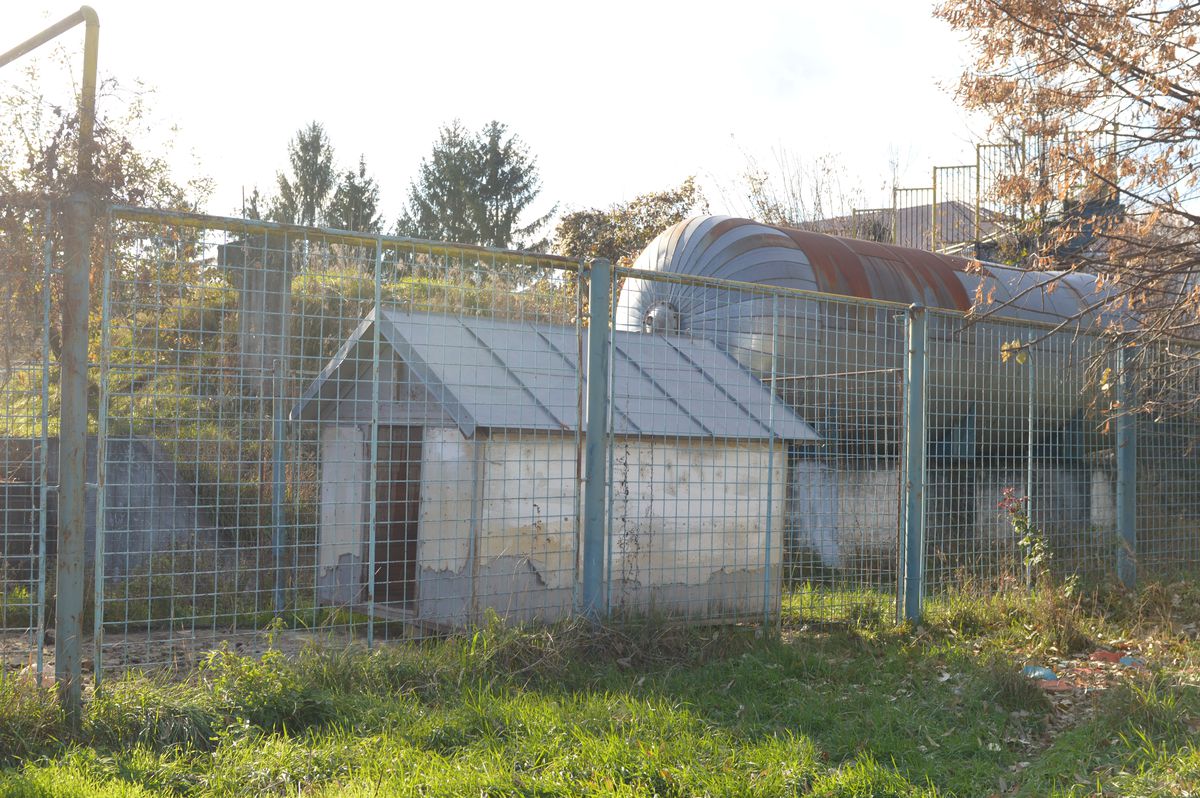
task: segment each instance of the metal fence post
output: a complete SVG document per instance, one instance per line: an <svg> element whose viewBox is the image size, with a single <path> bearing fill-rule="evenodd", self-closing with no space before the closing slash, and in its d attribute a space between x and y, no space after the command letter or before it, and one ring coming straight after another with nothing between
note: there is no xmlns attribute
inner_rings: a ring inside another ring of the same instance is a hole
<svg viewBox="0 0 1200 798"><path fill-rule="evenodd" d="M1026 349L1027 358L1025 365L1026 369L1027 407L1026 431L1027 435L1026 454L1025 513L1030 524L1034 524L1034 504L1033 500L1035 477L1035 378L1033 354L1030 349ZM1024 573L1027 589L1033 590L1034 582L1033 564L1026 558ZM1034 330L1026 330L1026 341L1033 341Z"/></svg>
<svg viewBox="0 0 1200 798"><path fill-rule="evenodd" d="M590 617L597 618L604 603L603 587L604 579L606 469L605 456L607 442L609 347L610 334L611 264L607 259L595 259L588 270L589 290L589 316L586 378L583 561L583 612Z"/></svg>
<svg viewBox="0 0 1200 798"><path fill-rule="evenodd" d="M284 455L285 413L284 402L284 362L281 356L275 360L273 380L272 481L272 546L274 566L273 610L276 617L281 617L284 607L283 541L284 533L283 495L285 490Z"/></svg>
<svg viewBox="0 0 1200 798"><path fill-rule="evenodd" d="M43 681L46 632L47 543L50 445L49 439L50 371L51 354L50 331L52 308L51 290L52 262L51 236L52 208L47 203L43 230L42 341L40 420L40 441L41 453L38 465L38 478L39 500L37 554L38 559L37 610L37 630L36 673L39 684Z"/></svg>
<svg viewBox="0 0 1200 798"><path fill-rule="evenodd" d="M1120 410L1116 420L1117 510L1117 529L1118 535L1117 568L1118 577L1123 586L1129 589L1136 588L1137 572L1137 445L1136 416L1132 409L1135 395L1132 373L1130 346L1122 345L1118 351L1117 396Z"/></svg>
<svg viewBox="0 0 1200 798"><path fill-rule="evenodd" d="M374 646L377 554L376 549L378 534L379 436L380 422L380 395L382 296L382 265L383 253L381 236L377 236L374 269L374 298L371 374L371 416L369 442L369 486L367 576L367 625L366 642L368 647Z"/></svg>
<svg viewBox="0 0 1200 798"><path fill-rule="evenodd" d="M70 725L78 726L81 712L81 651L83 599L85 575L88 333L90 250L92 223L91 197L87 191L78 191L67 202L66 262L63 281L60 448L60 507L58 531L56 586L56 677Z"/></svg>
<svg viewBox="0 0 1200 798"><path fill-rule="evenodd" d="M103 678L103 651L105 596L105 547L107 531L106 503L107 493L108 409L112 345L110 332L112 231L111 210L105 224L105 255L101 299L101 344L98 380L99 384L99 399L97 411L97 440L96 453L97 467L95 529L93 563L93 685L98 692Z"/></svg>
<svg viewBox="0 0 1200 798"><path fill-rule="evenodd" d="M904 416L905 428L905 445L904 520L902 532L901 551L903 565L902 586L902 610L904 619L916 623L920 621L924 576L924 483L926 452L925 417L925 373L927 314L924 306L912 305L906 313L908 347L904 378L905 396Z"/></svg>
<svg viewBox="0 0 1200 798"><path fill-rule="evenodd" d="M0 66L4 66L80 24L85 25L82 79L79 98L79 125L76 182L66 207L67 223L64 239L65 256L62 309L62 346L60 382L60 505L56 608L56 672L60 698L70 727L78 728L81 718L81 650L85 545L88 313L92 219L94 127L97 80L99 20L95 10L83 5L78 11L0 55Z"/></svg>
<svg viewBox="0 0 1200 798"><path fill-rule="evenodd" d="M771 393L771 403L768 410L769 440L767 478L767 498L765 546L764 557L764 581L763 620L764 628L770 628L771 610L778 608L778 618L782 618L783 563L781 558L780 566L781 570L779 583L780 591L777 598L772 595L772 555L773 508L774 498L773 491L775 454L776 445L774 412L777 399L777 353L776 344L779 328L778 296L772 294L771 358L770 380L768 387ZM786 523L780 526L786 528Z"/></svg>

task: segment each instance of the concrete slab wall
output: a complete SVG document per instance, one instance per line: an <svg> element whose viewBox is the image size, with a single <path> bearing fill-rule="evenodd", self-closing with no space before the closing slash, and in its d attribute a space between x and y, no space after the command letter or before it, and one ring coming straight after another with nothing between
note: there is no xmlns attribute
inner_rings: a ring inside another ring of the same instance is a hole
<svg viewBox="0 0 1200 798"><path fill-rule="evenodd" d="M621 439L614 459L611 604L613 611L684 614L723 619L758 615L778 602L786 494L786 461L782 447L777 447L773 465L767 446L730 442ZM491 611L511 621L552 620L572 612L578 580L578 493L576 437L494 432L475 450L453 430L428 430L426 440L438 443L427 448L423 468L420 617L452 625ZM467 513L469 483L463 480L467 473L479 473L476 518ZM462 606L463 579L469 568L470 608ZM773 487L763 478L773 468Z"/></svg>
<svg viewBox="0 0 1200 798"><path fill-rule="evenodd" d="M816 459L799 459L792 462L788 512L790 548L808 551L822 567L851 568L861 556L875 558L895 556L900 519L898 511L902 475L895 461L873 468L838 468L836 464ZM926 476L926 540L931 548L952 559L960 554L986 559L989 551L1010 552L1016 543L1010 519L998 506L1005 488L1013 487L1016 497L1025 496L1026 476L1024 468L1008 467L984 468L967 465L961 467L931 466ZM1081 462L1077 464L1035 464L1032 521L1042 529L1053 546L1065 552L1097 546L1113 529L1115 494L1109 473Z"/></svg>
<svg viewBox="0 0 1200 798"><path fill-rule="evenodd" d="M614 458L612 513L610 608L616 611L680 614L726 619L759 614L777 602L786 518L787 466L782 444L772 452L767 442L691 440L618 439Z"/></svg>
<svg viewBox="0 0 1200 798"><path fill-rule="evenodd" d="M495 431L475 440L465 439L455 427L424 427L419 518L417 617L423 621L458 627L491 611L511 621L554 620L572 612L578 583L579 489L576 436ZM772 455L765 443L619 440L613 496L611 605L614 611L681 613L725 619L758 615L778 604L787 488L786 456L780 444ZM319 580L322 601L351 604L364 600L367 576L367 438L361 427L329 425L322 430Z"/></svg>
<svg viewBox="0 0 1200 798"><path fill-rule="evenodd" d="M152 557L169 552L192 552L215 555L219 549L215 506L206 505L197 493L194 477L184 473L166 448L151 438L114 438L107 441L105 512L105 575L116 576L140 570ZM0 461L9 465L9 479L18 478L29 483L36 482L39 440L0 438ZM86 554L90 562L95 552L97 509L98 445L95 436L87 441L85 478L89 484L86 501ZM58 491L50 490L47 505L47 550L52 554L56 548L58 520ZM58 485L58 440L50 439L47 461L48 484Z"/></svg>
<svg viewBox="0 0 1200 798"><path fill-rule="evenodd" d="M317 562L317 582L319 598L324 602L342 605L356 604L365 599L368 533L367 522L368 454L364 430L357 426L331 425L322 426L320 434L320 490Z"/></svg>

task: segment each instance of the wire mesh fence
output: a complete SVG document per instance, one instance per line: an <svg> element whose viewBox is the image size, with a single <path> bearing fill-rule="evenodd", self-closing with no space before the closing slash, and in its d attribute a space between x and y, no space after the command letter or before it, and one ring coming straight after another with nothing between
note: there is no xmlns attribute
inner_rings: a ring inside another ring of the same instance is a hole
<svg viewBox="0 0 1200 798"><path fill-rule="evenodd" d="M974 583L995 584L1009 578L1024 582L1035 548L1046 547L1057 568L1066 573L1101 573L1115 566L1114 445L1110 418L1100 403L1099 374L1111 344L1096 337L997 320L973 325L956 314L931 314L927 365L929 370L926 532L927 583L930 587Z"/></svg>
<svg viewBox="0 0 1200 798"><path fill-rule="evenodd" d="M51 281L54 259L52 235L55 210L46 202L10 203L0 226L0 250L3 266L0 300L3 304L2 340L3 363L0 367L0 669L30 668L40 674L43 669L46 618L48 565L54 551L46 530L54 521L57 500L51 489L57 477L57 449L51 436L58 426L52 390L58 379L51 348Z"/></svg>
<svg viewBox="0 0 1200 798"><path fill-rule="evenodd" d="M692 623L853 622L897 618L914 583L927 594L968 586L990 589L1026 582L1035 550L1062 573L1106 575L1131 562L1150 575L1194 567L1200 555L1193 450L1197 426L1186 414L1130 414L1131 392L1169 383L1185 395L1191 385L1169 380L1191 349L1140 350L1128 360L1110 339L1027 321L926 312L891 303L686 275L618 268L599 273L566 258L117 206L108 215L92 317L87 596L93 673L189 664L215 645L305 644L385 641L451 634L492 622L549 622L594 609L608 617L670 618ZM51 234L30 226L42 306L27 358L5 371L1 385L4 667L40 667L47 607L54 595L56 374L50 345L53 299ZM1136 479L1122 459L1121 429L1136 441Z"/></svg>
<svg viewBox="0 0 1200 798"><path fill-rule="evenodd" d="M486 606L538 615L570 604L574 567L569 520L577 491L575 423L561 414L577 407L579 298L573 263L543 257L222 220L198 220L119 211L114 214L103 299L99 424L105 467L99 477L104 533L97 536L96 635L107 664L160 664L195 655L203 642L261 630L273 620L306 634L385 639L463 625ZM474 546L488 547L512 581L530 584L497 597L489 573L476 573ZM568 596L531 595L539 579L562 584ZM552 407L542 407L525 383L550 383ZM534 539L537 506L550 526ZM563 445L546 446L547 428L559 433ZM531 571L534 543L545 558ZM507 455L494 472L484 467Z"/></svg>

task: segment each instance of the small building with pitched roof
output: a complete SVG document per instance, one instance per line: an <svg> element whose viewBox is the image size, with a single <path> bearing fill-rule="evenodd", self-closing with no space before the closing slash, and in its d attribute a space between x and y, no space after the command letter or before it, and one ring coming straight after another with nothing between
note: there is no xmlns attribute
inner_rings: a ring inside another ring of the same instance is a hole
<svg viewBox="0 0 1200 798"><path fill-rule="evenodd" d="M555 620L577 607L581 567L583 447L586 329L533 322L409 312L384 307L369 314L305 392L289 416L294 424L315 426L319 444L318 596L322 602L437 626L461 627L493 612L511 621ZM789 446L817 441L815 431L733 358L706 339L616 331L612 338L606 594L610 611L728 620L773 613L778 606L785 531Z"/></svg>

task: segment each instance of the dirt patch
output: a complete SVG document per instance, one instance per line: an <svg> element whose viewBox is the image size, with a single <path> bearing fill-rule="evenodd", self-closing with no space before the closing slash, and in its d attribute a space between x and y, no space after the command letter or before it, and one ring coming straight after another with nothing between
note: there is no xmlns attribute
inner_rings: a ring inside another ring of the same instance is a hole
<svg viewBox="0 0 1200 798"><path fill-rule="evenodd" d="M291 657L309 647L343 648L354 641L355 636L347 631L326 631L288 630L276 631L200 630L194 631L157 630L105 636L100 647L101 665L106 679L129 671L156 672L185 672L193 668L212 651L225 648L245 656L259 657L271 647ZM22 672L36 674L37 648L35 636L28 632L0 633L0 665L4 673ZM42 683L52 680L55 668L55 644L52 630L42 650ZM86 676L93 676L95 668L95 646L93 637L86 636L83 645L83 669Z"/></svg>

